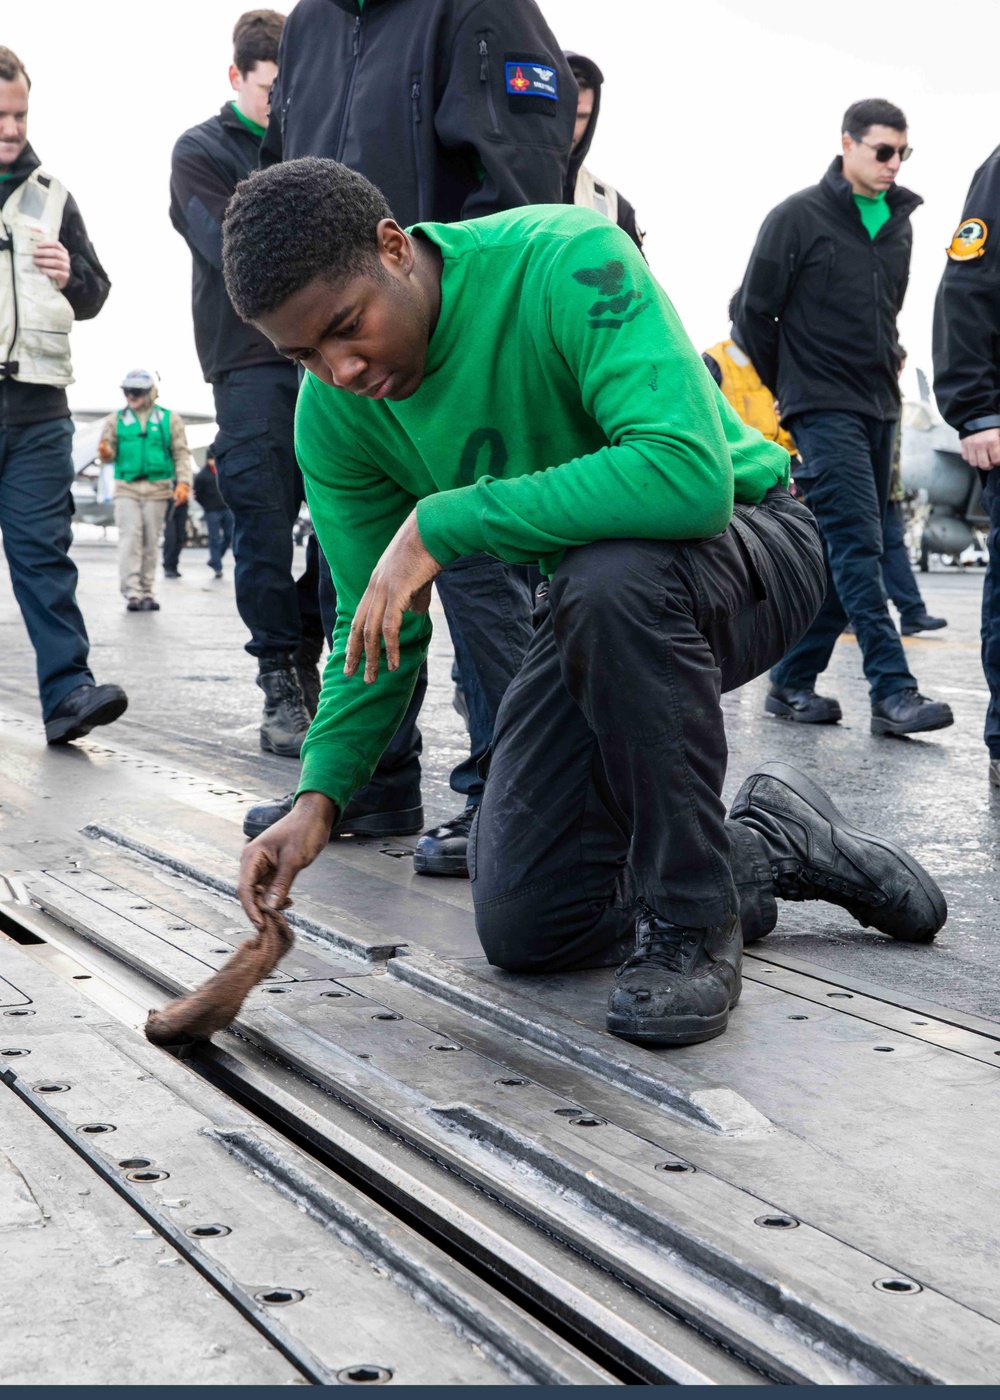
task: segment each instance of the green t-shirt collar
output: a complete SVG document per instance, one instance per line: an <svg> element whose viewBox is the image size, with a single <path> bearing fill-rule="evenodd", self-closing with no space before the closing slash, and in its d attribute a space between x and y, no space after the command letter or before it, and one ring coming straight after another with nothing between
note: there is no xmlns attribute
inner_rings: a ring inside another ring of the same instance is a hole
<svg viewBox="0 0 1000 1400"><path fill-rule="evenodd" d="M232 100L230 104L234 113L240 121L258 140L262 140L266 132L266 127L260 125L248 117L239 107L236 100Z"/></svg>
<svg viewBox="0 0 1000 1400"><path fill-rule="evenodd" d="M870 238L874 239L879 231L891 217L891 212L887 203L887 190L874 197L870 197L856 193L852 196L860 214L862 222Z"/></svg>

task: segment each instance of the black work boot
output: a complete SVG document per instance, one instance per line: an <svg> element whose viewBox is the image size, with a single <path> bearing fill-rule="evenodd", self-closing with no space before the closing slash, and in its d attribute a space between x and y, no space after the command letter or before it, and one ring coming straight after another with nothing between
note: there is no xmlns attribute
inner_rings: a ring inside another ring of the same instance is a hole
<svg viewBox="0 0 1000 1400"><path fill-rule="evenodd" d="M607 1029L613 1034L646 1044L671 1045L692 1044L719 1036L726 1030L730 1011L740 999L741 985L742 945L738 915L717 927L696 929L674 925L647 908L636 920L636 951L618 968L608 1004Z"/></svg>
<svg viewBox="0 0 1000 1400"><path fill-rule="evenodd" d="M786 762L774 761L764 764L745 780L730 810L730 819L753 831L768 858L776 897L791 901L820 900L844 907L858 922L900 940L929 943L947 919L946 899L933 879L914 858L885 838L870 835L850 825L819 786Z"/></svg>
<svg viewBox="0 0 1000 1400"><path fill-rule="evenodd" d="M765 702L765 711L779 718L801 723L825 724L839 722L842 718L841 706L836 699L817 695L813 687L782 687L772 684Z"/></svg>
<svg viewBox="0 0 1000 1400"><path fill-rule="evenodd" d="M365 835L383 837L413 835L422 829L424 819L423 808L419 801L413 806L388 810L368 809L365 804L351 800L341 820L331 829L331 838L343 835ZM257 837L292 810L295 794L290 792L285 797L258 803L248 809L244 817L243 828L245 835L251 838Z"/></svg>
<svg viewBox="0 0 1000 1400"><path fill-rule="evenodd" d="M938 630L947 626L947 619L932 616L924 612L923 614L901 620L900 629L902 635L907 636L915 635L923 631Z"/></svg>
<svg viewBox="0 0 1000 1400"><path fill-rule="evenodd" d="M478 807L468 807L459 815L426 832L417 844L413 857L414 869L419 874L449 876L467 878L469 873L467 856L471 824Z"/></svg>
<svg viewBox="0 0 1000 1400"><path fill-rule="evenodd" d="M1000 788L1000 759L991 758L989 762L988 776L990 784Z"/></svg>
<svg viewBox="0 0 1000 1400"><path fill-rule="evenodd" d="M954 721L952 709L946 702L936 702L920 694L916 689L911 687L897 692L871 705L871 733L878 735L902 735L935 730L950 726Z"/></svg>
<svg viewBox="0 0 1000 1400"><path fill-rule="evenodd" d="M293 655L294 667L299 680L310 717L315 717L318 706L322 678L319 664L324 644L324 639L322 635L318 637L304 637Z"/></svg>
<svg viewBox="0 0 1000 1400"><path fill-rule="evenodd" d="M85 683L68 693L45 721L46 742L51 745L64 744L85 736L95 727L111 723L119 718L127 709L128 699L123 689L115 684L94 685Z"/></svg>
<svg viewBox="0 0 1000 1400"><path fill-rule="evenodd" d="M276 658L260 658L257 685L265 692L264 708L260 732L260 748L280 756L298 758L311 721L300 682L289 654Z"/></svg>

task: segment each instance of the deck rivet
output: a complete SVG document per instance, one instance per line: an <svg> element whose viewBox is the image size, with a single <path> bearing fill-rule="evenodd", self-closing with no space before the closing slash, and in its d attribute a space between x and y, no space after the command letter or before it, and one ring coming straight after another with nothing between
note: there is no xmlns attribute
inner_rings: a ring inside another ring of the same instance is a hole
<svg viewBox="0 0 1000 1400"><path fill-rule="evenodd" d="M3 1011L5 1016L33 1016L36 1012L32 1009L28 1008L14 1008Z"/></svg>
<svg viewBox="0 0 1000 1400"><path fill-rule="evenodd" d="M877 1052L882 1052L886 1053L894 1051L895 1047L883 1045L877 1045L872 1048Z"/></svg>
<svg viewBox="0 0 1000 1400"><path fill-rule="evenodd" d="M151 1167L153 1164L152 1160L139 1157L120 1159L117 1164L120 1169L126 1170Z"/></svg>
<svg viewBox="0 0 1000 1400"><path fill-rule="evenodd" d="M495 1080L496 1085L509 1086L522 1086L528 1082L523 1079L514 1077L506 1077Z"/></svg>
<svg viewBox="0 0 1000 1400"><path fill-rule="evenodd" d="M45 1094L54 1093L66 1092L70 1090L71 1086L67 1083L51 1081L43 1081L32 1086L36 1092Z"/></svg>
<svg viewBox="0 0 1000 1400"><path fill-rule="evenodd" d="M896 1277L891 1277L874 1281L873 1285L877 1290L894 1294L914 1294L922 1291L922 1286L912 1280Z"/></svg>
<svg viewBox="0 0 1000 1400"><path fill-rule="evenodd" d="M774 1229L786 1229L797 1228L800 1224L799 1220L785 1213L770 1213L756 1217L754 1223L760 1227Z"/></svg>
<svg viewBox="0 0 1000 1400"><path fill-rule="evenodd" d="M607 1121L599 1117L593 1115L585 1114L573 1118L569 1120L573 1125L587 1127L605 1125Z"/></svg>
<svg viewBox="0 0 1000 1400"><path fill-rule="evenodd" d="M351 994L345 991L333 990L328 990L320 993L321 996L327 998L342 998L347 997Z"/></svg>
<svg viewBox="0 0 1000 1400"><path fill-rule="evenodd" d="M22 1057L30 1054L30 1050L25 1048L4 1047L6 1048L0 1048L0 1056L8 1058Z"/></svg>
<svg viewBox="0 0 1000 1400"><path fill-rule="evenodd" d="M833 991L826 994L828 998L839 999L853 999L853 994L837 991Z"/></svg>
<svg viewBox="0 0 1000 1400"><path fill-rule="evenodd" d="M257 1301L272 1306L288 1305L302 1300L304 1295L300 1290L287 1288L273 1288L256 1292L254 1296Z"/></svg>
<svg viewBox="0 0 1000 1400"><path fill-rule="evenodd" d="M434 1044L431 1048L437 1051L460 1051L463 1047L453 1044Z"/></svg>
<svg viewBox="0 0 1000 1400"><path fill-rule="evenodd" d="M692 1173L697 1169L690 1164L680 1161L663 1161L655 1164L655 1170L671 1173Z"/></svg>
<svg viewBox="0 0 1000 1400"><path fill-rule="evenodd" d="M802 1014L792 1014L787 1017L787 1019L797 1021L803 1021L809 1019L808 1015Z"/></svg>
<svg viewBox="0 0 1000 1400"><path fill-rule="evenodd" d="M231 1227L221 1224L207 1224L188 1227L185 1232L187 1236L194 1238L222 1237L231 1233Z"/></svg>
<svg viewBox="0 0 1000 1400"><path fill-rule="evenodd" d="M554 1114L565 1117L575 1117L584 1111L578 1107L564 1107L553 1110Z"/></svg>
<svg viewBox="0 0 1000 1400"><path fill-rule="evenodd" d="M372 1019L386 1021L395 1021L403 1019L398 1013L392 1012L381 1012L372 1014Z"/></svg>
<svg viewBox="0 0 1000 1400"><path fill-rule="evenodd" d="M344 1384L376 1384L385 1383L392 1379L393 1373L391 1369L375 1365L357 1365L340 1370L336 1376L338 1382Z"/></svg>
<svg viewBox="0 0 1000 1400"><path fill-rule="evenodd" d="M116 1131L115 1125L97 1122L79 1125L76 1131L90 1135L94 1135L108 1133Z"/></svg>
<svg viewBox="0 0 1000 1400"><path fill-rule="evenodd" d="M127 1171L126 1176L127 1180L141 1184L163 1181L169 1178L169 1173L161 1169L147 1168L146 1169Z"/></svg>

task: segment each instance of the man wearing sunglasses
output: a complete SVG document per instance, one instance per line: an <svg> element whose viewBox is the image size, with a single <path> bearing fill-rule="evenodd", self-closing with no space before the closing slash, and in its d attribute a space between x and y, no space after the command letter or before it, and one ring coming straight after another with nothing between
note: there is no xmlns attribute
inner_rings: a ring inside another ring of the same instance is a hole
<svg viewBox="0 0 1000 1400"><path fill-rule="evenodd" d="M807 632L773 669L766 710L779 718L806 723L835 723L843 716L837 699L816 695L815 685L848 621L857 637L870 690L872 734L901 735L938 729L954 723L949 705L921 696L888 610L880 565L900 399L897 378L902 356L895 325L907 286L911 249L910 214L923 200L895 183L902 163L910 155L905 114L885 99L868 99L849 106L842 123L842 151L818 184L791 196L766 217L751 257L735 311L735 334L766 384L775 389L785 426L791 431L803 460L795 479L820 526L827 563L827 598Z"/></svg>

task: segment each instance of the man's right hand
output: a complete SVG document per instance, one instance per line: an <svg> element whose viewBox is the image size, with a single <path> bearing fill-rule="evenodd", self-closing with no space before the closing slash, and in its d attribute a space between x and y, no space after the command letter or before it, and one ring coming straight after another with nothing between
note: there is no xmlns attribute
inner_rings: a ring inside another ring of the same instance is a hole
<svg viewBox="0 0 1000 1400"><path fill-rule="evenodd" d="M1000 428L989 428L969 435L961 441L961 452L963 457L969 464L982 470L987 471L1000 464Z"/></svg>
<svg viewBox="0 0 1000 1400"><path fill-rule="evenodd" d="M291 812L249 843L243 851L237 894L248 919L259 930L263 923L261 908L284 909L290 904L289 893L296 875L312 863L328 843L337 808L329 798L319 792L306 792L299 796Z"/></svg>

